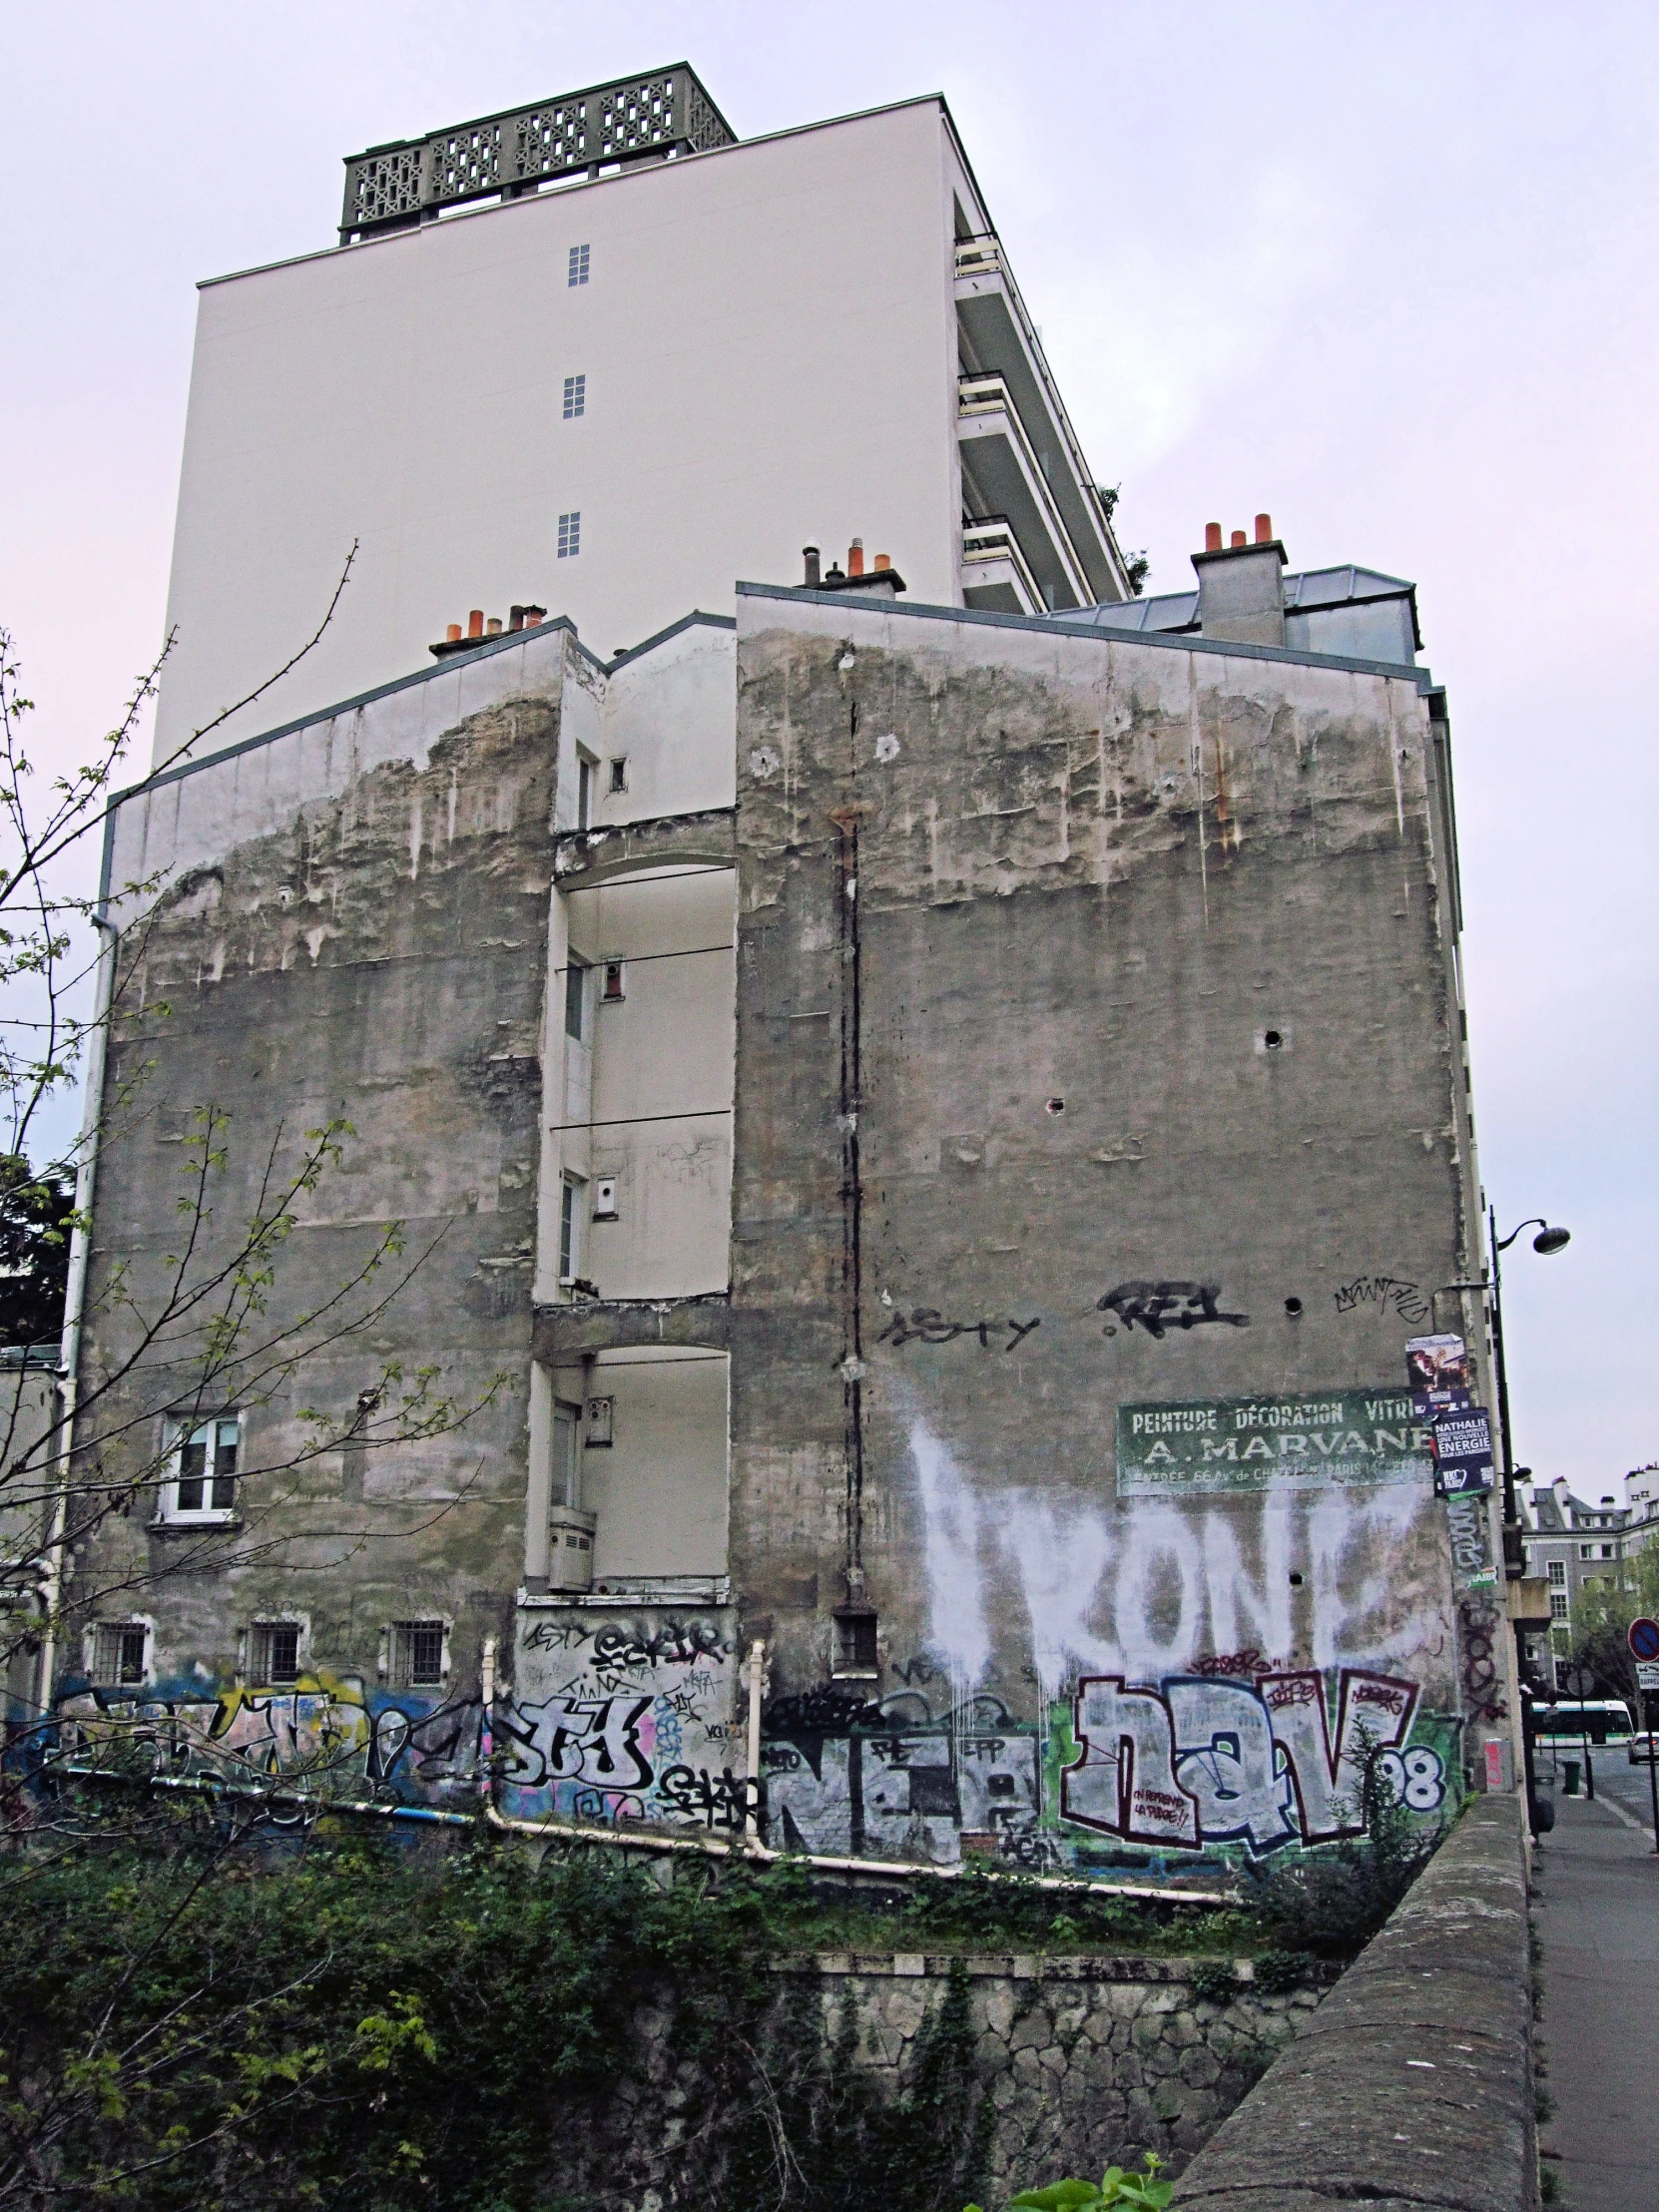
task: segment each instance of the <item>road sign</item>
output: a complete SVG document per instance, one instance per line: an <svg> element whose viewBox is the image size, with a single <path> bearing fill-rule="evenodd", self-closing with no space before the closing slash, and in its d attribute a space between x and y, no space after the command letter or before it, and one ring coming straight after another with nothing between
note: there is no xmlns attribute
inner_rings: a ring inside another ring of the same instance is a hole
<svg viewBox="0 0 1659 2212"><path fill-rule="evenodd" d="M1634 1658L1644 1662L1659 1661L1659 1621L1646 1617L1639 1617L1632 1621L1627 1632L1628 1647Z"/></svg>
<svg viewBox="0 0 1659 2212"><path fill-rule="evenodd" d="M1563 1686L1571 1697L1580 1701L1593 1697L1597 1684L1595 1675L1590 1669L1581 1667L1566 1669L1563 1678Z"/></svg>
<svg viewBox="0 0 1659 2212"><path fill-rule="evenodd" d="M1638 1661L1636 1668L1638 1687L1641 1692L1659 1694L1659 1663Z"/></svg>

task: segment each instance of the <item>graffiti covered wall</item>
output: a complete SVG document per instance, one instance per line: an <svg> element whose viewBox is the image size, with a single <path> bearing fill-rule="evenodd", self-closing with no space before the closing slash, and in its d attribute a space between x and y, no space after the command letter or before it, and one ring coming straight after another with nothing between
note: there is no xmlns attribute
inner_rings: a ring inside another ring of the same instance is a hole
<svg viewBox="0 0 1659 2212"><path fill-rule="evenodd" d="M1333 1844L1357 1831L1367 1766L1424 1821L1456 1800L1482 1733L1508 1725L1485 1500L1454 1528L1407 1392L1404 1340L1425 1326L1479 1333L1452 1287L1479 1278L1478 1215L1454 957L1453 842L1443 715L1416 672L1233 654L1209 641L1067 633L792 599L757 589L740 596L740 997L733 1301L733 1569L743 1636L765 1635L774 1658L765 1750L771 1839L885 1856L1176 1876Z"/></svg>

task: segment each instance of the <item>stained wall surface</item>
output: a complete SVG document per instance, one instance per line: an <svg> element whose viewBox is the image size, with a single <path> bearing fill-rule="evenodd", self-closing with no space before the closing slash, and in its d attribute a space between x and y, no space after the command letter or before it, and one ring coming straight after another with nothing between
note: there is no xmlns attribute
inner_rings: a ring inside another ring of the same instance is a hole
<svg viewBox="0 0 1659 2212"><path fill-rule="evenodd" d="M740 600L738 1102L733 1260L733 1570L749 1635L774 1649L767 1757L774 1841L951 1860L966 1846L1027 1865L1185 1870L1352 1833L1368 1745L1415 1812L1432 1816L1459 1792L1476 1736L1504 1727L1485 1503L1467 1509L1458 1553L1404 1389L1404 1339L1462 1312L1435 1291L1476 1275L1473 1163L1453 959L1448 804L1431 701L1410 678L1280 654L1095 639L753 591ZM850 1597L874 1609L870 1630L832 1615Z"/></svg>

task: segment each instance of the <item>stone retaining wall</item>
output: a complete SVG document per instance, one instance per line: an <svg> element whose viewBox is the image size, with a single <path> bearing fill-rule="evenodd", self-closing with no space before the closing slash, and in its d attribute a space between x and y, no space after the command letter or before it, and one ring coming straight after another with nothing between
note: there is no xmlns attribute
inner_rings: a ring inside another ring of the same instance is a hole
<svg viewBox="0 0 1659 2212"><path fill-rule="evenodd" d="M1525 2212L1538 2204L1524 1821L1518 1796L1476 1797L1398 1910L1307 2024L1307 2033L1278 2060L1187 2169L1175 2192L1175 2204L1217 2212L1322 2212L1363 2200L1372 2212Z"/></svg>
<svg viewBox="0 0 1659 2212"><path fill-rule="evenodd" d="M1195 1994L1193 1958L985 1955L966 1957L975 2074L993 2109L987 2170L979 2187L985 2203L1000 2204L1014 2190L1071 2173L1098 2175L1107 2164L1156 2148L1178 2172L1284 2048L1307 2027L1336 1972L1314 1966L1304 1985L1284 1994L1253 1988L1249 1961L1235 1963L1241 1985L1221 2002ZM681 2201L691 2166L702 2166L721 2124L708 2108L705 2082L675 2057L671 2011L647 2006L636 2016L640 2059L597 2117L596 2143L607 2179L599 2200L617 2212L662 2212ZM912 2079L923 2027L945 1998L952 1961L947 1955L827 1953L775 1963L782 2004L790 1985L815 1977L827 2044L840 2031L848 2003L856 2031L856 2062L897 2096ZM768 2063L764 2035L757 2056Z"/></svg>

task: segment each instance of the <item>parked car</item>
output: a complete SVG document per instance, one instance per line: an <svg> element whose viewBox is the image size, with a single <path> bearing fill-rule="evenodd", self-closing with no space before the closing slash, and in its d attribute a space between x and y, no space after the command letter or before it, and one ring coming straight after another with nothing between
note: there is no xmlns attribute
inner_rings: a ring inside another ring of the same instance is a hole
<svg viewBox="0 0 1659 2212"><path fill-rule="evenodd" d="M1659 1739L1659 1732L1644 1732L1631 1736L1628 1746L1628 1761L1632 1764L1646 1764L1654 1760L1656 1743Z"/></svg>

